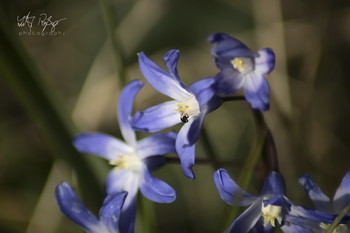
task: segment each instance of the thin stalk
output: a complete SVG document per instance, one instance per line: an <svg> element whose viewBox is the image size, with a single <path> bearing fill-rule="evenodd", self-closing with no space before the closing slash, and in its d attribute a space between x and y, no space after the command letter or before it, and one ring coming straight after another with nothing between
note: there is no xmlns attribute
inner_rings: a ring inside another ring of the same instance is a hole
<svg viewBox="0 0 350 233"><path fill-rule="evenodd" d="M332 223L327 229L325 233L328 233L337 232L336 227L337 229L337 227L340 223L343 218L347 215L347 213L350 209L350 205L348 206L346 206L339 214Z"/></svg>
<svg viewBox="0 0 350 233"><path fill-rule="evenodd" d="M142 227L142 233L157 233L156 228L155 212L154 207L154 203L148 200L144 197L142 196L140 192L138 194L138 215L139 215Z"/></svg>
<svg viewBox="0 0 350 233"><path fill-rule="evenodd" d="M241 173L238 179L238 183L243 190L247 189L252 178L253 173L261 155L269 157L268 158L270 170L277 171L279 170L278 166L278 162L277 153L273 137L271 132L267 125L261 112L253 109L253 112L257 128L257 133L255 147L254 145L251 152L248 156L244 165ZM241 207L234 206L229 213L227 220L226 225L229 225L237 214ZM237 202L239 201L240 197L237 197Z"/></svg>
<svg viewBox="0 0 350 233"><path fill-rule="evenodd" d="M225 96L227 97L222 97L223 102L231 101L235 101L246 100L244 96Z"/></svg>
<svg viewBox="0 0 350 233"><path fill-rule="evenodd" d="M100 5L106 30L112 46L114 56L115 56L118 73L119 78L121 86L122 87L126 85L127 84L126 75L126 63L125 59L124 52L121 46L121 43L115 32L116 26L116 18L114 13L113 4L111 0L100 0Z"/></svg>
<svg viewBox="0 0 350 233"><path fill-rule="evenodd" d="M251 180L253 173L261 155L264 143L264 135L263 131L259 130L258 131L258 135L257 133L256 141L249 154L245 161L245 163L243 166L242 171L238 179L238 183L243 190L247 189ZM226 220L225 225L226 226L230 225L238 213L241 208L238 206L233 206L230 210L228 215L227 216ZM238 202L241 198L242 197L237 197L233 202L233 203Z"/></svg>
<svg viewBox="0 0 350 233"><path fill-rule="evenodd" d="M278 160L277 152L273 136L269 128L266 123L261 111L253 110L254 115L257 125L260 130L264 131L265 136L264 151L264 156L266 156L268 161L270 171L279 171Z"/></svg>
<svg viewBox="0 0 350 233"><path fill-rule="evenodd" d="M198 165L209 165L207 164L218 166L216 167L229 166L233 166L238 167L242 165L242 164L236 161L226 161L214 159L208 159L196 158L195 162L197 166ZM175 157L166 157L167 164L168 163L180 164L181 162L179 158Z"/></svg>

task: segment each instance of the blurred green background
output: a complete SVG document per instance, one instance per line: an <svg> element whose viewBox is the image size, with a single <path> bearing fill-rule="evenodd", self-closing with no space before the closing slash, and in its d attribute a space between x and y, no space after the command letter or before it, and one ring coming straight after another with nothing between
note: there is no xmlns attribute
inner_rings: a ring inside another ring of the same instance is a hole
<svg viewBox="0 0 350 233"><path fill-rule="evenodd" d="M110 168L104 160L88 155L79 155L70 144L70 139L77 132L98 131L120 136L116 118L116 104L122 85L119 77L125 74L128 81L138 78L144 81L137 64L137 52L143 51L160 65L162 55L169 49L181 49L181 55L178 68L181 77L187 85L201 78L215 75L218 71L213 62L210 52L212 45L205 40L212 32L225 32L243 41L255 51L264 47L271 47L277 55L276 69L268 76L271 88L271 110L263 114L274 135L279 155L280 169L287 182L288 197L294 201L310 206L297 182L298 177L305 173L310 173L327 194L332 196L342 177L350 167L350 73L348 69L350 49L350 2L345 0L332 1L298 0L291 1L269 0L216 0L134 0L81 0L73 1L37 0L25 1L1 1L0 71L0 233L23 232L29 233L80 232L75 225L61 215L54 200L54 186L60 182L68 181L78 189L77 180L82 182L80 192L89 207L95 210L102 203L103 181ZM212 174L214 170L210 165L196 165L195 170L197 178L194 182L184 177L178 164L170 164L155 172L156 176L166 181L177 190L177 200L171 204L154 204L142 199L142 205L154 210L147 213L152 224L148 227L138 218L137 232L167 232L171 233L182 232L201 233L222 232L228 208L219 197L213 182ZM238 177L246 158L254 144L255 126L251 111L245 102L227 102L219 109L207 116L205 126L216 156L220 161L235 161L225 166L233 177ZM18 27L18 20L29 13L36 17L31 30L38 33L44 28L37 22L43 12L55 20L63 19L55 28L59 35L22 35L30 30L28 26ZM136 99L135 109L141 110L167 99L146 84ZM263 169L258 166L249 189L252 193L259 193L260 185L257 179ZM206 149L202 139L198 145L197 158L206 158ZM109 36L113 27L115 40L111 41Z"/></svg>

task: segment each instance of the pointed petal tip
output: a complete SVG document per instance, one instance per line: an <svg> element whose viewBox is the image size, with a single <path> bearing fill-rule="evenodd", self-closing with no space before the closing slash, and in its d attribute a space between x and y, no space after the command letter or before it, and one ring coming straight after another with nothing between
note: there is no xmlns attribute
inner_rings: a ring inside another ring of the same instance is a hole
<svg viewBox="0 0 350 233"><path fill-rule="evenodd" d="M192 167L194 166L192 166L189 168L183 169L183 172L186 177L192 180L195 180L196 178L195 174L194 173Z"/></svg>
<svg viewBox="0 0 350 233"><path fill-rule="evenodd" d="M160 203L169 203L173 202L176 198L176 191L169 185L162 180L159 179L153 176L148 169L144 169L144 176L145 182L141 185L140 190L142 194L150 200Z"/></svg>
<svg viewBox="0 0 350 233"><path fill-rule="evenodd" d="M217 32L212 34L207 38L208 41L212 43L216 43L228 38L230 38L230 36L224 33L221 32Z"/></svg>

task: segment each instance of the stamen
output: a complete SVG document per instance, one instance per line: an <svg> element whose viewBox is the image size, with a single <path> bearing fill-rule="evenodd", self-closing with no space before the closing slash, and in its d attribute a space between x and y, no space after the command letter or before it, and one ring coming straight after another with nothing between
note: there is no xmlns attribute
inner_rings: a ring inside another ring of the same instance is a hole
<svg viewBox="0 0 350 233"><path fill-rule="evenodd" d="M176 103L177 109L173 110L176 112L180 113L180 118L183 123L187 123L189 118L197 115L200 113L199 106L198 102L194 96L193 96L181 102Z"/></svg>
<svg viewBox="0 0 350 233"><path fill-rule="evenodd" d="M273 227L280 226L282 223L282 206L268 205L267 204L266 208L262 202L262 207L261 212L262 210L262 215L264 218L264 226L266 226L269 222L272 226Z"/></svg>
<svg viewBox="0 0 350 233"><path fill-rule="evenodd" d="M238 57L240 58L236 58L232 60L231 61L232 66L233 64L234 69L238 70L240 73L245 74L249 73L250 72L254 69L254 64L252 59L250 58L242 58Z"/></svg>
<svg viewBox="0 0 350 233"><path fill-rule="evenodd" d="M141 170L143 162L139 159L139 157L135 155L130 154L132 155L126 155L118 156L120 157L116 160L112 160L108 162L110 163L108 164L116 166L116 169L122 169L138 172Z"/></svg>

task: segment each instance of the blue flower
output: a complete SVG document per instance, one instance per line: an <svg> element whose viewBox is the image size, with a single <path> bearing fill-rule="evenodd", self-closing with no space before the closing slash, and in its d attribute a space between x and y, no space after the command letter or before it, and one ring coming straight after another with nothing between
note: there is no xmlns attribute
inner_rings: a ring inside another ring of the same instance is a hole
<svg viewBox="0 0 350 233"><path fill-rule="evenodd" d="M350 170L345 175L341 183L336 191L332 201L331 201L329 197L323 193L323 192L310 175L306 174L299 178L299 183L304 189L306 193L316 209L324 212L334 214L338 214L346 207L350 205ZM336 228L336 232L350 232L350 223L349 219L350 213L348 213L347 218L340 224ZM327 229L330 223L321 222L320 225L323 229Z"/></svg>
<svg viewBox="0 0 350 233"><path fill-rule="evenodd" d="M224 200L227 204L237 206L249 206L229 227L226 232L231 233L244 233L249 232L252 228L256 232L272 232L275 227L280 227L286 233L293 233L298 232L311 233L312 231L307 228L307 223L316 219L323 219L327 222L332 222L333 216L320 212L313 211L297 205L288 200L288 199L285 195L286 192L284 179L280 173L276 172L271 172L265 180L261 194L258 196L253 195L241 189L230 177L225 169L218 169L214 175L214 180L222 200Z"/></svg>
<svg viewBox="0 0 350 233"><path fill-rule="evenodd" d="M104 201L99 213L100 219L99 219L89 211L79 199L76 194L68 183L62 183L57 186L55 191L56 199L60 209L66 216L77 224L87 232L92 233L119 233L119 222L121 210L125 199L128 193L124 192L113 193L107 196Z"/></svg>
<svg viewBox="0 0 350 233"><path fill-rule="evenodd" d="M135 200L136 195L139 188L142 194L147 198L153 201L161 203L168 203L173 202L176 198L175 190L163 181L152 176L150 172L150 167L155 163L160 164L165 158L157 155L163 155L169 153L175 153L175 146L176 132L171 132L152 135L138 141L136 139L135 133L130 124L130 117L132 109L132 104L135 96L142 87L142 82L138 80L134 80L127 85L122 91L119 98L118 109L118 119L122 135L124 136L125 142L111 136L100 133L83 133L76 136L73 143L78 150L83 153L95 154L109 160L109 164L116 166L109 174L106 181L106 189L108 194L120 191L127 191L128 193L123 209L127 209Z"/></svg>
<svg viewBox="0 0 350 233"><path fill-rule="evenodd" d="M133 127L137 130L148 132L156 132L183 122L184 124L179 132L176 141L176 150L180 158L183 172L189 178L194 179L194 174L192 170L195 158L195 142L198 140L205 115L217 108L221 103L221 99L214 95L214 91L211 87L215 80L214 78L203 79L194 83L188 87L180 80L177 70L177 65L179 54L179 50L170 50L164 55L163 60L168 68L169 72L165 71L149 59L146 56L142 51L139 55L139 62L140 68L143 74L152 87L161 93L174 99L149 108L141 112L137 112L132 120Z"/></svg>
<svg viewBox="0 0 350 233"><path fill-rule="evenodd" d="M250 50L247 46L240 41L223 33L214 33L207 39L215 45L211 52L215 59L216 64L220 70L215 87L218 94L223 95L235 94L238 90L243 89L246 100L250 103L251 107L258 110L265 111L269 109L269 85L264 76L272 71L275 65L275 55L271 48L264 48L255 53Z"/></svg>

